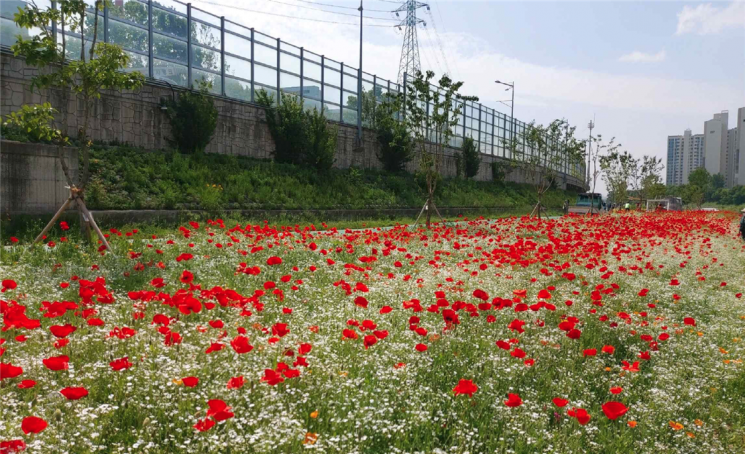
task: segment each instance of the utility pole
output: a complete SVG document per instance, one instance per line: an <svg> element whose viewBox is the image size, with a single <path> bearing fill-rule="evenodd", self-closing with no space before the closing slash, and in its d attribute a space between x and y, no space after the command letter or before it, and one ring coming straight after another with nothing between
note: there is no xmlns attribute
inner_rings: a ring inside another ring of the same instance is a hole
<svg viewBox="0 0 745 454"><path fill-rule="evenodd" d="M363 146L362 141L362 118L361 120L362 112L362 75L363 53L363 0L360 0L360 5L358 9L360 13L360 50L359 59L358 78L357 91L358 95L357 104L357 144L360 148Z"/></svg>
<svg viewBox="0 0 745 454"><path fill-rule="evenodd" d="M516 144L515 136L516 132L516 124L514 116L514 106L515 86L515 82L509 83L503 82L499 80L496 80L495 83L507 86L508 88L504 91L511 90L512 92L511 103L510 108L511 106L511 125L510 132L511 130L510 146L510 150L512 150L512 146ZM509 156L512 158L512 155Z"/></svg>
<svg viewBox="0 0 745 454"><path fill-rule="evenodd" d="M594 127L594 121L590 121L588 125L589 131L588 149L587 172L587 183L589 188L591 180L591 164L592 142L592 130Z"/></svg>

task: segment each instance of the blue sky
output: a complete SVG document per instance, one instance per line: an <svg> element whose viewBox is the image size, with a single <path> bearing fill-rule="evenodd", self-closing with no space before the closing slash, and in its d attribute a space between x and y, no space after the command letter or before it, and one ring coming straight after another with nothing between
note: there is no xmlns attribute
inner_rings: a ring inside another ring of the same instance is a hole
<svg viewBox="0 0 745 454"><path fill-rule="evenodd" d="M431 11L419 10L428 27L418 29L422 66L441 74L448 66L453 77L465 81L463 92L478 95L483 103L509 113L509 108L495 102L510 96L492 82L496 79L516 81L516 118L545 124L556 118L567 118L581 137L587 137L587 122L595 116L597 133L617 139L631 154L666 156L666 135L680 134L689 126L695 134L702 132L704 121L723 109L736 117L736 108L745 106L745 1L675 2L585 1L581 2L493 1L430 1ZM308 2L297 0L193 0L194 5L356 67L358 61L359 29L354 25L330 24L284 18L238 10L221 4L302 18L357 23L357 18L315 10L308 7L355 15L359 1L315 0ZM365 27L363 70L395 81L403 34L394 27ZM397 7L395 3L379 0L365 0L366 15L382 18L365 23L393 25L394 14L386 12ZM334 8L317 2L350 8ZM730 128L735 126L735 119L730 119Z"/></svg>

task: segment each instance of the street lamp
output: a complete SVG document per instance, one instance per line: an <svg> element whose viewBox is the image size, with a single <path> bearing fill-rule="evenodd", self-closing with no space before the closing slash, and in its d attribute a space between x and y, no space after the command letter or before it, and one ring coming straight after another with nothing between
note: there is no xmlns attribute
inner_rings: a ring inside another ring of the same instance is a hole
<svg viewBox="0 0 745 454"><path fill-rule="evenodd" d="M514 85L514 80L512 83L508 83L497 80L496 79L495 83L507 86L508 88L504 91L512 90L511 109L511 140L514 144L515 132L514 106L514 92L515 94ZM501 102L503 101L498 101Z"/></svg>

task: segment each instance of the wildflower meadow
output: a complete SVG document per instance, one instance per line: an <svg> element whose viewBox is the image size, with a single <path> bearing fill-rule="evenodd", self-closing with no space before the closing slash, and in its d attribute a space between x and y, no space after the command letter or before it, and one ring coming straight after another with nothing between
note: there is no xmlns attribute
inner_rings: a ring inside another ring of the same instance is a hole
<svg viewBox="0 0 745 454"><path fill-rule="evenodd" d="M169 232L143 227L108 231L110 249L66 239L66 223L54 227L41 246L3 237L0 352L0 453L176 452L213 453L272 452L537 452L744 452L745 440L745 244L737 237L735 216L718 213L621 213L594 217L476 219L436 224L430 229L403 226L347 230L325 226L238 225L217 220L190 222Z"/></svg>

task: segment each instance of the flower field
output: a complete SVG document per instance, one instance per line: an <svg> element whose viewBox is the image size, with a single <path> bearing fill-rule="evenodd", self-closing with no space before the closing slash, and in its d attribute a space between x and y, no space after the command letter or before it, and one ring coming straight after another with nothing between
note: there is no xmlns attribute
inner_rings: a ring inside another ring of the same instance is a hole
<svg viewBox="0 0 745 454"><path fill-rule="evenodd" d="M42 246L34 248L3 238L0 352L0 452L221 452L579 452L745 452L745 245L737 238L734 216L688 212L684 213L608 215L594 218L465 220L427 230L406 228L347 230L192 222L166 235L148 233L148 228L109 232L111 250L88 248L64 239L66 224L55 228Z"/></svg>

